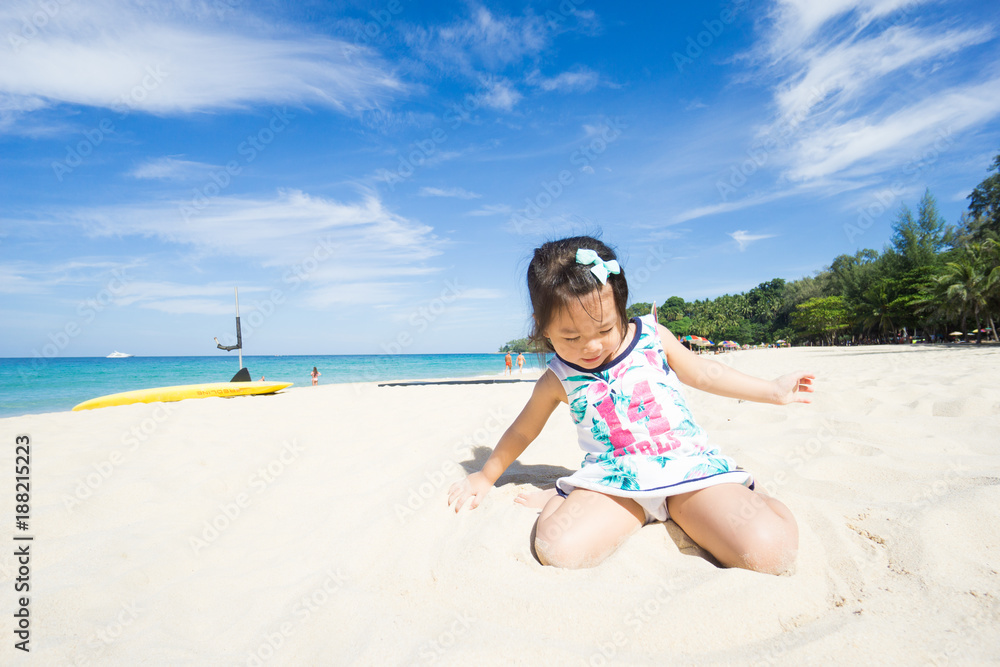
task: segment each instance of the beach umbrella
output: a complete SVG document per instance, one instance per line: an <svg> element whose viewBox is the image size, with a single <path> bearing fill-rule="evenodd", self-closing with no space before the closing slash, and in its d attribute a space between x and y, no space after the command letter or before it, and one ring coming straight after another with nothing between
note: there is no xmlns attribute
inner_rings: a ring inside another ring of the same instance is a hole
<svg viewBox="0 0 1000 667"><path fill-rule="evenodd" d="M953 336L960 336L964 335L963 333L959 331L954 331L956 332L952 332L948 335Z"/></svg>
<svg viewBox="0 0 1000 667"><path fill-rule="evenodd" d="M700 336L694 335L685 335L681 340L691 343L691 344L700 346L713 345L710 341Z"/></svg>
<svg viewBox="0 0 1000 667"><path fill-rule="evenodd" d="M786 341L784 339L780 339L776 341L776 343L781 344L785 343Z"/></svg>

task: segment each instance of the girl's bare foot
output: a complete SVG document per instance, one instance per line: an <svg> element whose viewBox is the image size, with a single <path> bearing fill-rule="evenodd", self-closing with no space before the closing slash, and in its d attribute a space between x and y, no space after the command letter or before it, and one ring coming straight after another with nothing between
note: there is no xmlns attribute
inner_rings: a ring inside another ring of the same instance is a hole
<svg viewBox="0 0 1000 667"><path fill-rule="evenodd" d="M557 494L556 488L532 492L522 492L516 497L514 502L531 508L538 509L543 508L548 501Z"/></svg>

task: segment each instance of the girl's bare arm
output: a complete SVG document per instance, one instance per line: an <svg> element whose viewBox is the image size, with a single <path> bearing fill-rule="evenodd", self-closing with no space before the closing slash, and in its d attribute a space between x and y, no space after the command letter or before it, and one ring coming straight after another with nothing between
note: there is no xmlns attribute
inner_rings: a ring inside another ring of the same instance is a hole
<svg viewBox="0 0 1000 667"><path fill-rule="evenodd" d="M718 395L752 401L782 405L795 402L808 403L812 400L807 394L813 392L814 375L803 371L796 371L772 380L766 380L748 375L705 356L699 355L684 347L668 329L658 324L658 331L670 366L684 384Z"/></svg>
<svg viewBox="0 0 1000 667"><path fill-rule="evenodd" d="M537 381L531 396L519 415L501 437L481 471L472 474L452 485L449 491L449 505L454 504L456 513L471 498L470 509L477 507L496 481L503 473L537 437L559 402L566 402L565 393L557 377L549 370Z"/></svg>

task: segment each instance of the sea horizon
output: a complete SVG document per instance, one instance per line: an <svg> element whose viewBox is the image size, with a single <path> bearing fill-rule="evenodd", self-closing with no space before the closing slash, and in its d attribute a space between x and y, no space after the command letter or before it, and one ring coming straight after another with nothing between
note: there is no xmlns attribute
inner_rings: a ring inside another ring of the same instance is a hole
<svg viewBox="0 0 1000 667"><path fill-rule="evenodd" d="M0 404L0 418L71 410L78 403L100 396L139 389L210 382L227 382L240 370L237 357L173 355L117 357L0 357L0 380L7 389ZM293 382L293 387L310 386L313 366L320 371L319 384L327 384L504 376L503 352L488 353L281 355L243 355L243 366L249 370L251 378ZM525 355L525 371L536 370L543 366L535 353Z"/></svg>

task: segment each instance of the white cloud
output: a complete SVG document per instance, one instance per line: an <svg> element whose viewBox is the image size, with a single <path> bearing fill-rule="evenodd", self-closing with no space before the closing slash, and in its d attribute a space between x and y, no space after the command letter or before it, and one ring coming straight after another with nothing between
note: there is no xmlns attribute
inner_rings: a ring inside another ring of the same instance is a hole
<svg viewBox="0 0 1000 667"><path fill-rule="evenodd" d="M840 109L857 98L871 93L877 81L891 74L926 61L945 57L989 39L989 32L983 29L940 32L893 26L882 33L867 39L839 42L833 45L819 45L800 54L803 66L800 77L777 91L776 98L780 115L785 119L791 115L805 116L815 107L827 101Z"/></svg>
<svg viewBox="0 0 1000 667"><path fill-rule="evenodd" d="M370 306L380 304L399 302L408 287L406 284L381 281L377 282L352 281L334 286L328 285L320 285L313 288L303 300L304 305L309 308L324 309L333 306L361 305Z"/></svg>
<svg viewBox="0 0 1000 667"><path fill-rule="evenodd" d="M140 307L173 315L194 314L216 316L227 311L232 306L221 298L217 300L201 299L186 299L180 298L155 301L147 301L139 304ZM241 312L242 316L246 316L248 310L244 301Z"/></svg>
<svg viewBox="0 0 1000 667"><path fill-rule="evenodd" d="M39 294L45 291L39 281L28 275L29 271L22 265L17 266L11 265L0 265L0 293L7 294Z"/></svg>
<svg viewBox="0 0 1000 667"><path fill-rule="evenodd" d="M128 174L134 178L139 179L170 180L182 180L203 175L214 168L214 165L199 162L183 160L168 156L148 160L140 164Z"/></svg>
<svg viewBox="0 0 1000 667"><path fill-rule="evenodd" d="M298 190L285 190L270 198L218 197L202 202L200 210L187 200L170 204L126 205L59 211L48 214L56 222L82 230L91 237L152 237L164 244L176 244L178 253L194 250L207 257L234 256L255 260L260 266L278 269L286 285L304 284L317 289L347 286L362 281L380 284L439 271L427 262L440 253L444 243L434 235L433 229L389 212L374 194L367 194L358 201L346 203L307 194ZM400 299L401 291L384 293Z"/></svg>
<svg viewBox="0 0 1000 667"><path fill-rule="evenodd" d="M19 0L5 3L0 11L0 34L18 36L19 41L0 50L0 128L10 117L63 103L165 114L244 108L256 104L319 104L349 113L372 106L404 90L404 85L369 51L321 36L305 34L274 36L258 25L231 26L208 20L203 5L188 2L180 8L123 0L97 0L85 3L53 3L59 9L32 37L22 39L22 18L38 11L37 3Z"/></svg>
<svg viewBox="0 0 1000 667"><path fill-rule="evenodd" d="M459 187L445 188L425 187L418 192L419 196L432 197L443 197L465 199L474 199L479 198L483 195L473 192L468 191Z"/></svg>
<svg viewBox="0 0 1000 667"><path fill-rule="evenodd" d="M904 11L928 0L826 0L820 3L813 0L778 0L769 14L773 27L766 45L766 51L773 60L780 60L815 38L820 29L829 29L831 23L838 19L848 18L859 32L876 21L885 21L888 16Z"/></svg>
<svg viewBox="0 0 1000 667"><path fill-rule="evenodd" d="M512 213L512 209L509 205L501 204L488 204L467 213L467 215L474 216L481 216L504 215Z"/></svg>
<svg viewBox="0 0 1000 667"><path fill-rule="evenodd" d="M986 72L976 81L956 84L950 67L961 60L963 51L992 39L992 31L982 25L918 27L913 0L833 0L821 4L807 0L777 0L754 56L762 74L772 82L776 119L761 129L754 147L763 147L771 164L781 170L783 178L798 182L815 182L821 179L863 177L882 170L901 166L901 161L939 140L941 136L972 128L1000 116L1000 77Z"/></svg>
<svg viewBox="0 0 1000 667"><path fill-rule="evenodd" d="M761 240L774 237L776 235L762 234L753 235L744 230L738 230L727 234L731 237L738 243L740 251L745 251L746 247L751 243Z"/></svg>
<svg viewBox="0 0 1000 667"><path fill-rule="evenodd" d="M120 286L116 286L116 303L123 305L139 304L143 306L152 307L148 304L161 304L176 301L202 302L215 304L215 313L219 312L221 305L225 302L231 302L233 297L233 285L229 283L187 284L168 281L158 281L124 280ZM249 286L242 286L241 293L244 297L262 289ZM166 312L180 312L176 309L168 310L157 308Z"/></svg>
<svg viewBox="0 0 1000 667"><path fill-rule="evenodd" d="M586 92L596 87L600 81L598 73L588 68L580 66L547 79L537 70L532 71L525 79L528 84L545 91L568 92Z"/></svg>
<svg viewBox="0 0 1000 667"><path fill-rule="evenodd" d="M468 73L483 67L492 71L540 52L548 45L550 35L544 17L531 14L520 16L497 15L484 7L475 7L470 16L431 32L421 29L411 29L406 37L411 46L416 48L423 59L431 61L446 69L458 68Z"/></svg>
<svg viewBox="0 0 1000 667"><path fill-rule="evenodd" d="M97 291L104 290L109 283L119 284L122 278L130 275L129 271L143 262L132 258L127 261L115 261L110 259L94 257L81 258L45 263L34 261L13 261L6 264L0 264L0 293L13 294L44 294L64 292L69 289L86 284L98 284ZM16 225L24 225L32 223L25 220L8 221ZM43 236L54 233L46 228L40 232Z"/></svg>
<svg viewBox="0 0 1000 667"><path fill-rule="evenodd" d="M512 85L509 81L501 77L485 77L481 80L480 91L471 97L481 106L509 112L524 97Z"/></svg>
<svg viewBox="0 0 1000 667"><path fill-rule="evenodd" d="M763 195L759 194L737 200L687 209L673 217L669 224L677 224L707 216L732 212L767 203L790 196L797 191L787 189L782 191L778 191Z"/></svg>
<svg viewBox="0 0 1000 667"><path fill-rule="evenodd" d="M806 134L795 144L796 153L787 172L789 179L801 181L819 178L853 169L855 174L865 174L895 163L902 163L943 139L946 145L950 144L954 134L996 117L1000 112L1000 77L984 83L950 89L901 109L883 118L874 115L846 119L841 122L828 122Z"/></svg>

